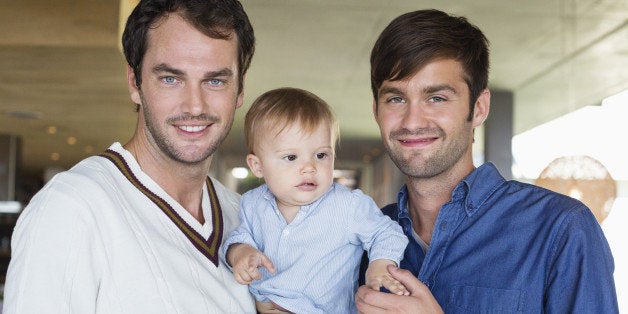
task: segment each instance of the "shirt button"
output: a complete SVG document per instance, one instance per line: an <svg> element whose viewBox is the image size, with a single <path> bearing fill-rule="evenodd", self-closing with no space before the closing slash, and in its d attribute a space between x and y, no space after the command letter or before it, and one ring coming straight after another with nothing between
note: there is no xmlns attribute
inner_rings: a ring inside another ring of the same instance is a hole
<svg viewBox="0 0 628 314"><path fill-rule="evenodd" d="M440 229L443 230L445 230L447 225L447 221L444 221L441 225Z"/></svg>
<svg viewBox="0 0 628 314"><path fill-rule="evenodd" d="M282 232L284 236L285 236L289 235L290 231L286 229Z"/></svg>

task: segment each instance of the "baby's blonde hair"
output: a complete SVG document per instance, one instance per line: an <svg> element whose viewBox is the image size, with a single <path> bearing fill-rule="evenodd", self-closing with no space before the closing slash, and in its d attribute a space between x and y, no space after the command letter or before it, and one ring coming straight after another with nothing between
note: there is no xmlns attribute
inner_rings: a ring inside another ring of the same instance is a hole
<svg viewBox="0 0 628 314"><path fill-rule="evenodd" d="M253 155L255 146L259 136L275 136L282 132L285 128L299 122L305 134L310 134L316 130L321 123L328 123L331 129L332 139L332 148L334 149L339 137L339 128L338 123L329 105L323 100L311 92L296 88L284 87L265 92L255 100L246 114L244 130L249 153Z"/></svg>

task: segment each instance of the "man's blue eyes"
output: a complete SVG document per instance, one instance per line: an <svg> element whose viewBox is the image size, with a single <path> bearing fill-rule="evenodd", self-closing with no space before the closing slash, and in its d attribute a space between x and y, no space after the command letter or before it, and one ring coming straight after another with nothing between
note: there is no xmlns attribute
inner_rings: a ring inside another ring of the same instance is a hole
<svg viewBox="0 0 628 314"><path fill-rule="evenodd" d="M176 77L172 76L167 76L162 78L163 82L164 82L168 84L173 84L177 82L178 80ZM219 86L223 84L223 80L219 79L210 79L212 80L208 80L208 83L213 86Z"/></svg>
<svg viewBox="0 0 628 314"><path fill-rule="evenodd" d="M406 101L403 98L399 97L392 97L388 99L388 102L393 103L402 103ZM442 102L446 100L445 98L438 96L434 96L429 98L429 101L434 103L435 102Z"/></svg>

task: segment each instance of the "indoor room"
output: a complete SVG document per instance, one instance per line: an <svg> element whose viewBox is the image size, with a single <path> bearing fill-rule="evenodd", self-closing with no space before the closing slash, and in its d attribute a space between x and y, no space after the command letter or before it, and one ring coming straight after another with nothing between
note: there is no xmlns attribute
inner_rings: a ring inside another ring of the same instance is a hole
<svg viewBox="0 0 628 314"><path fill-rule="evenodd" d="M374 113L369 62L372 48L381 31L399 14L429 7L464 17L483 31L489 42L490 64L488 87L491 93L489 118L473 132L473 164L477 167L490 161L506 179L532 184L578 199L591 209L607 240L614 259L614 279L620 313L628 310L628 247L624 242L628 235L624 222L628 221L628 150L624 138L628 130L628 0L475 1L335 0L241 0L256 34L255 53L245 78L243 104L237 109L231 130L212 158L209 175L240 195L265 183L248 169L244 116L254 100L264 92L278 87L296 87L312 92L328 103L339 121L340 135L335 158L334 181L352 189L360 189L380 207L396 202L404 177L387 154ZM69 169L85 158L103 153L113 142L126 143L133 135L139 115L129 93L126 63L120 42L126 19L139 0L25 0L0 2L0 74L0 186L0 301L11 256L11 241L14 225L31 199L54 176Z"/></svg>

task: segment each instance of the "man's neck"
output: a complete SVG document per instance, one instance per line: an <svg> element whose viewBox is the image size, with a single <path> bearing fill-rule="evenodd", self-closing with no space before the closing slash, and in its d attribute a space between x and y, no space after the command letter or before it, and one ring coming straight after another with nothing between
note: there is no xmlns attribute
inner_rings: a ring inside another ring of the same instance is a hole
<svg viewBox="0 0 628 314"><path fill-rule="evenodd" d="M452 193L453 189L457 186L460 181L473 171L474 167L471 163L470 165L458 165L460 169L453 168L446 172L431 178L414 178L406 176L406 184L408 191L408 209L413 225L414 230L426 243L430 244L432 235L440 210L445 203L451 201Z"/></svg>
<svg viewBox="0 0 628 314"><path fill-rule="evenodd" d="M450 200L451 192L444 188L429 186L429 182L423 182L428 184L422 184L416 180L406 182L408 190L408 209L413 226L414 231L429 245L432 235L441 206Z"/></svg>
<svg viewBox="0 0 628 314"><path fill-rule="evenodd" d="M204 223L202 207L202 193L203 189L211 163L211 157L205 162L193 165L187 165L165 158L159 154L153 154L146 150L140 148L140 145L134 145L134 142L130 142L123 146L131 153L138 163L143 171L198 221Z"/></svg>

